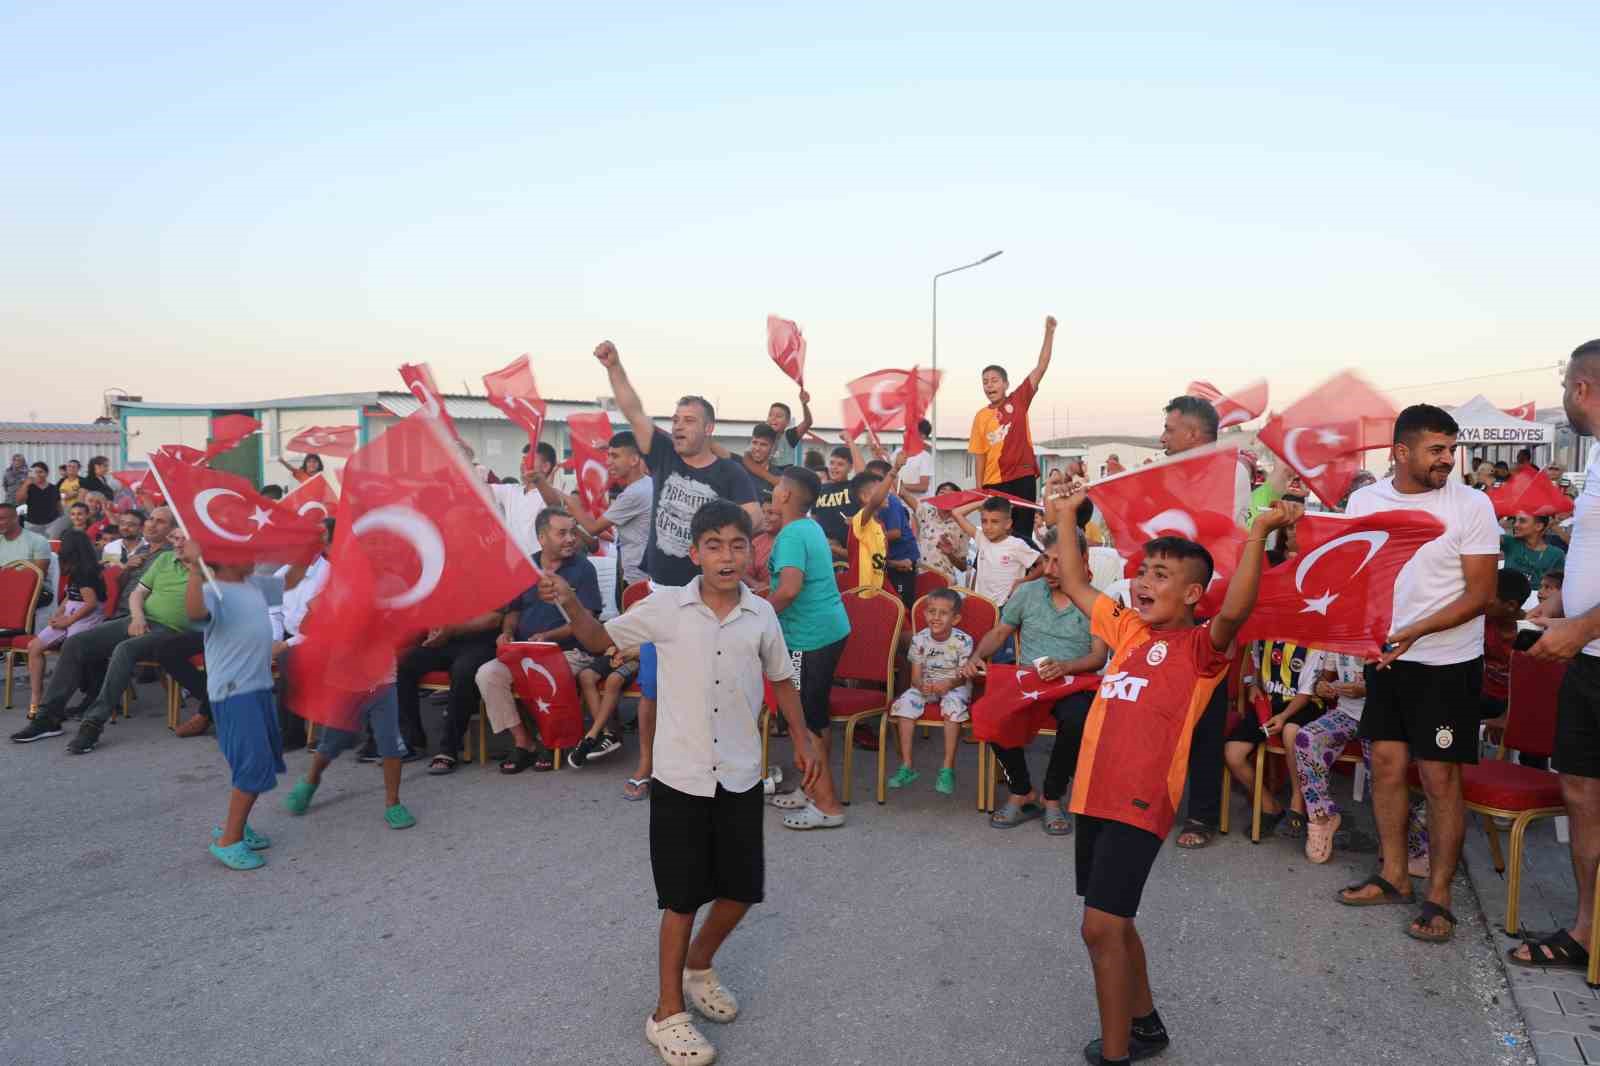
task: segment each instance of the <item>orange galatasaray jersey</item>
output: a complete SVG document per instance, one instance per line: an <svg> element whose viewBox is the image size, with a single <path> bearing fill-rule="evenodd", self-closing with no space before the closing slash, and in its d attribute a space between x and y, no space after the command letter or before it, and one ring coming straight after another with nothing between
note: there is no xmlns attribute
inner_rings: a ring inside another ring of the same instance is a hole
<svg viewBox="0 0 1600 1066"><path fill-rule="evenodd" d="M1123 607L1104 595L1094 603L1090 630L1114 650L1085 725L1070 805L1072 812L1124 823L1165 838L1175 819L1184 786L1193 726L1230 668L1231 656L1213 649L1206 625L1173 631L1153 631L1133 609Z"/></svg>

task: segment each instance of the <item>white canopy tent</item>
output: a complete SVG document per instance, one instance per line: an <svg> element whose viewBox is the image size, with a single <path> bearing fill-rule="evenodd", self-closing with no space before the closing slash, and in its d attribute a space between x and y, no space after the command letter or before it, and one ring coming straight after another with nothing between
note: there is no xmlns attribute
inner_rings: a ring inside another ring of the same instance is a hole
<svg viewBox="0 0 1600 1066"><path fill-rule="evenodd" d="M1526 446L1553 445L1555 437L1555 427L1548 423L1527 421L1508 415L1483 396L1479 395L1467 403L1455 408L1450 412L1460 426L1458 445Z"/></svg>

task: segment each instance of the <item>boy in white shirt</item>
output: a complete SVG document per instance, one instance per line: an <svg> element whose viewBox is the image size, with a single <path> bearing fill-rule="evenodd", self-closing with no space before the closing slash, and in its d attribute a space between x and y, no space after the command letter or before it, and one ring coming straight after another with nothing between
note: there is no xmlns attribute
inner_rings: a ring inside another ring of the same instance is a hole
<svg viewBox="0 0 1600 1066"><path fill-rule="evenodd" d="M965 535L972 537L976 547L977 557L974 591L994 602L998 606L1003 606L1013 590L1025 581L1029 569L1040 554L1032 545L1012 534L1013 524L1012 503L997 497L991 497L956 509L952 514ZM981 507L981 532L968 520L967 515Z"/></svg>

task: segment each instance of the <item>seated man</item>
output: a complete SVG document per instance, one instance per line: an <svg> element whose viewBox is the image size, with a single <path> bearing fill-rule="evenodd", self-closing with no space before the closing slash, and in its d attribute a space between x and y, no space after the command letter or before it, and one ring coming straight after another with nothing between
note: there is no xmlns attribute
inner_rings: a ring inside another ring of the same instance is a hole
<svg viewBox="0 0 1600 1066"><path fill-rule="evenodd" d="M421 721L421 683L424 676L437 671L449 672L448 703L438 750L430 762L427 773L434 775L450 774L455 770L469 721L478 710L477 670L495 656L495 637L502 620L502 611L489 611L458 624L432 628L417 645L399 655L396 671L396 693L400 726L406 750L403 762L421 758L427 749L427 737ZM370 744L364 746L358 758L369 762L377 753Z"/></svg>
<svg viewBox="0 0 1600 1066"><path fill-rule="evenodd" d="M157 657L187 636L191 625L185 604L189 568L174 551L164 550L153 558L126 596L128 617L113 617L63 643L62 652L35 719L10 739L21 744L61 735L68 697L78 688L86 671L99 661L109 659L97 696L83 709L78 734L66 749L72 755L94 751L105 724L130 684L136 664ZM197 669L184 656L166 664L175 679L192 693L205 693L205 680ZM171 527L171 512L163 507L152 513L146 528L155 527L164 541Z"/></svg>
<svg viewBox="0 0 1600 1066"><path fill-rule="evenodd" d="M530 768L541 771L555 768L550 754L540 749L516 707L510 670L492 654L476 670L476 683L487 711L488 723L495 733L511 730L515 748L500 767L502 773L515 774ZM541 550L531 557L541 572L554 572L576 591L580 601L593 615L601 611L601 600L595 568L578 551L577 521L564 509L549 507L541 511L535 524ZM523 591L504 611L497 643L518 642L554 642L562 648L575 678L581 678L590 667L590 657L580 648L567 619L556 606L543 600L536 584ZM589 705L597 714L589 736L597 738L607 723L593 703ZM610 665L597 663L587 691L593 692L594 682ZM585 754L585 759L594 755L601 745L597 739ZM619 694L622 682L614 683Z"/></svg>
<svg viewBox="0 0 1600 1066"><path fill-rule="evenodd" d="M1043 577L1020 585L1002 608L999 624L983 638L962 672L968 678L982 676L984 662L1002 648L1014 633L1018 633L1020 666L1032 665L1045 682L1065 676L1099 672L1109 656L1106 642L1091 635L1089 621L1062 588L1055 544L1059 529L1050 527L1041 534ZM1043 807L1031 781L1023 748L994 748L1006 778L1010 799L991 816L991 826L1007 829L1043 815L1045 833L1065 836L1072 831L1071 816L1062 808L1062 800L1076 768L1084 724L1093 700L1093 691L1065 696L1053 709L1057 732L1042 786ZM1074 529L1080 545L1079 559L1085 557L1083 533ZM1083 580L1088 581L1087 563Z"/></svg>
<svg viewBox="0 0 1600 1066"><path fill-rule="evenodd" d="M145 543L143 534L146 518L144 511L132 509L116 516L117 537L105 544L102 550L102 564L107 565L127 566L130 556L134 555Z"/></svg>
<svg viewBox="0 0 1600 1066"><path fill-rule="evenodd" d="M17 506L9 501L0 501L0 566L26 561L43 575L47 573L51 554L48 540L40 534L24 528L18 516Z"/></svg>

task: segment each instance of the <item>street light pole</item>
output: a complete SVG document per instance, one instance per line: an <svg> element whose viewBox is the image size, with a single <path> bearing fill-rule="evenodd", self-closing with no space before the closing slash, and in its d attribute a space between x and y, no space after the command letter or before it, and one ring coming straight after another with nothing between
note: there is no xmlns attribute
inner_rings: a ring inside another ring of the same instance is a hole
<svg viewBox="0 0 1600 1066"><path fill-rule="evenodd" d="M931 323L932 343L931 359L933 372L937 374L937 283L941 277L982 265L1001 255L1003 250L997 250L975 261L936 273L932 279L932 319ZM937 391L932 399L931 423L932 427L933 475L933 483L929 487L931 491L938 483L938 449L939 431Z"/></svg>

